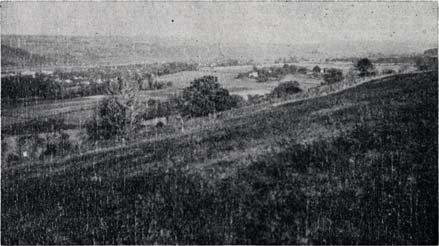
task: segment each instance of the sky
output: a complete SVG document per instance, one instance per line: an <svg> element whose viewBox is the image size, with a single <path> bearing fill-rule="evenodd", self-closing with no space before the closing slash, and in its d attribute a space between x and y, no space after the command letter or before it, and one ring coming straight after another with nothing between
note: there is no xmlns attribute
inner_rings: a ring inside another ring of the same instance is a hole
<svg viewBox="0 0 439 246"><path fill-rule="evenodd" d="M436 2L342 2L196 2L27 2L3 2L1 10L1 34L58 35L74 35L87 36L100 35L169 37L202 42L287 44L296 43L316 43L324 41L376 41L420 43L437 43L438 8Z"/></svg>

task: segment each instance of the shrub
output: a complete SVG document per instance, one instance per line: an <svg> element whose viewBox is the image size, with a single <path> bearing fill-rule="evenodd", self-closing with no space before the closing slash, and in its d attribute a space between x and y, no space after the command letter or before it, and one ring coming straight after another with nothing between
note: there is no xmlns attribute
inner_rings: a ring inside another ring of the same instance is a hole
<svg viewBox="0 0 439 246"><path fill-rule="evenodd" d="M326 84L332 84L340 81L343 80L343 73L341 69L331 68L327 70L323 76L324 80Z"/></svg>
<svg viewBox="0 0 439 246"><path fill-rule="evenodd" d="M299 87L299 83L296 81L290 81L286 82L283 82L279 84L276 88L275 87L271 93L271 96L274 97L278 98L287 96L288 95L298 93L302 91L303 90Z"/></svg>
<svg viewBox="0 0 439 246"><path fill-rule="evenodd" d="M318 66L316 66L312 69L313 73L320 73L321 72L321 68Z"/></svg>
<svg viewBox="0 0 439 246"><path fill-rule="evenodd" d="M233 105L233 107L241 107L245 105L246 103L246 101L242 96L238 95L231 95L230 98L231 98L230 101L231 105Z"/></svg>
<svg viewBox="0 0 439 246"><path fill-rule="evenodd" d="M370 76L373 71L374 73L374 66L371 61L367 58L363 58L358 61L355 66L356 68L360 73L359 72L360 77L369 76Z"/></svg>
<svg viewBox="0 0 439 246"><path fill-rule="evenodd" d="M249 94L247 97L248 99L248 103L251 104L257 104L262 103L265 99L266 98L262 95L257 95L259 94L253 95Z"/></svg>
<svg viewBox="0 0 439 246"><path fill-rule="evenodd" d="M44 150L43 154L47 156L48 155L52 156L56 155L60 155L60 156L64 155L69 152L72 148L72 144L69 140L69 135L66 133L62 131L58 131L58 132L51 133L46 136L45 150Z"/></svg>
<svg viewBox="0 0 439 246"><path fill-rule="evenodd" d="M148 106L142 117L144 120L148 120L153 119L159 117L167 117L173 114L176 110L175 102L176 98L171 98L170 100L166 101L162 101L153 99L149 99L147 103Z"/></svg>
<svg viewBox="0 0 439 246"><path fill-rule="evenodd" d="M307 68L305 67L300 67L297 71L298 73L305 74L307 73Z"/></svg>
<svg viewBox="0 0 439 246"><path fill-rule="evenodd" d="M358 71L356 69L352 68L350 68L346 74L345 78L348 80L353 80L357 78L358 76Z"/></svg>
<svg viewBox="0 0 439 246"><path fill-rule="evenodd" d="M388 74L392 74L396 73L396 71L392 69L383 69L382 74L384 75Z"/></svg>
<svg viewBox="0 0 439 246"><path fill-rule="evenodd" d="M419 68L417 69L422 71L427 70L437 70L438 65L438 61L437 57L434 57L424 56L422 57L418 57L415 61L416 67Z"/></svg>

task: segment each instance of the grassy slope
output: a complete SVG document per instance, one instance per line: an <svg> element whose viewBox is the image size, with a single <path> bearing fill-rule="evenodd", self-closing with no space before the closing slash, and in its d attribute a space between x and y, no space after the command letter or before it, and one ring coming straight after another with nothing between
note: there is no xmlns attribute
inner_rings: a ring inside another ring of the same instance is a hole
<svg viewBox="0 0 439 246"><path fill-rule="evenodd" d="M60 162L34 165L27 164L2 170L2 243L94 243L325 243L437 243L437 179L437 75L404 75L383 81L370 83L330 96L283 106L242 118L226 119L221 126L188 136L140 144L106 152L85 155Z"/></svg>

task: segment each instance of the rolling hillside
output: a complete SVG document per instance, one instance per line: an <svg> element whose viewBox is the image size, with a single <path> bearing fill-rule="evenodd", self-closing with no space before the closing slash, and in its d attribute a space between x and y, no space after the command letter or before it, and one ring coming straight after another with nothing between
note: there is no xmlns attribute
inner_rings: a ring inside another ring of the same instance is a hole
<svg viewBox="0 0 439 246"><path fill-rule="evenodd" d="M18 48L14 48L3 44L1 46L1 65L6 67L11 66L15 67L34 66L38 66L43 65L50 64L54 61L52 59L36 54L31 53L26 50Z"/></svg>
<svg viewBox="0 0 439 246"><path fill-rule="evenodd" d="M437 244L437 128L438 116L437 73L399 75L365 84L328 96L284 105L242 117L224 118L214 127L189 134L155 141L151 140L129 146L87 154L49 163L30 163L9 167L2 167L2 244L64 243L137 244L328 244Z"/></svg>
<svg viewBox="0 0 439 246"><path fill-rule="evenodd" d="M45 62L45 65L87 66L162 62L174 62L178 61L203 63L224 61L229 58L246 60L252 59L258 62L265 62L284 57L294 56L320 60L330 57L363 56L373 56L373 54L390 55L418 53L429 47L435 47L430 44L423 44L419 47L404 43L374 42L327 42L316 44L264 44L234 43L202 43L197 40L183 40L175 38L141 37L107 36L82 36L2 35L2 44L12 48L18 48L33 54L49 58L51 62ZM5 63L5 65L12 65L16 63ZM365 47L372 47L365 51ZM30 67L35 63L29 63Z"/></svg>

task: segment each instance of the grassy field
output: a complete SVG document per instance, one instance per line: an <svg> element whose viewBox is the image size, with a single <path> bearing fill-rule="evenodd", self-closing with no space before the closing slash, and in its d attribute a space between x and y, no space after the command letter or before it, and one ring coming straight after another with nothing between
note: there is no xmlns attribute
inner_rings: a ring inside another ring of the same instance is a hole
<svg viewBox="0 0 439 246"><path fill-rule="evenodd" d="M335 68L340 69L344 72L342 73L345 74L355 65L351 62L302 62L297 64L291 63L298 66L303 66L310 70L315 66L318 66L323 69L324 68ZM409 70L414 71L415 69L413 64L405 63L398 63L400 64L392 63L378 63L374 64L375 68L380 72L384 70L385 69L391 69L397 72L400 68L405 67Z"/></svg>
<svg viewBox="0 0 439 246"><path fill-rule="evenodd" d="M285 105L242 117L223 118L217 126L188 135L140 143L105 151L89 153L59 161L42 163L28 163L2 168L2 244L9 244L224 244L437 244L438 195L437 179L438 117L437 74L402 75L369 83L333 95Z"/></svg>
<svg viewBox="0 0 439 246"><path fill-rule="evenodd" d="M252 94L263 94L268 93L279 84L282 80L263 83L259 83L251 79L236 79L236 76L240 73L248 72L252 70L252 66L233 66L229 67L223 67L203 68L199 71L186 71L159 77L158 80L163 81L173 81L175 87L182 88L189 86L190 82L196 78L208 75L212 75L218 77L218 81L222 84L224 88L228 89L230 92L245 95L245 93ZM289 74L287 80L297 80L303 89L307 89L311 87L319 85L322 81L318 79L314 79L304 75L298 74Z"/></svg>
<svg viewBox="0 0 439 246"><path fill-rule="evenodd" d="M85 120L89 118L102 96L90 96L80 98L57 100L36 101L30 105L2 105L2 132L7 135L13 135L22 134L21 127L33 120L52 118L59 117L65 119L65 124L72 128L77 128L81 127ZM140 92L140 98L145 101L152 99L164 99L168 98L181 90L185 87L189 86L190 82L197 78L208 75L213 75L218 77L220 83L233 94L237 94L245 97L249 94L264 94L268 93L279 84L279 80L267 83L258 83L253 80L247 79L235 79L239 72L246 72L252 69L251 65L230 67L203 68L199 71L185 71L158 77L158 81L173 81L173 87L161 90L143 91ZM301 88L306 89L319 85L321 81L297 74L298 75L288 75L287 80L296 80L301 82Z"/></svg>

